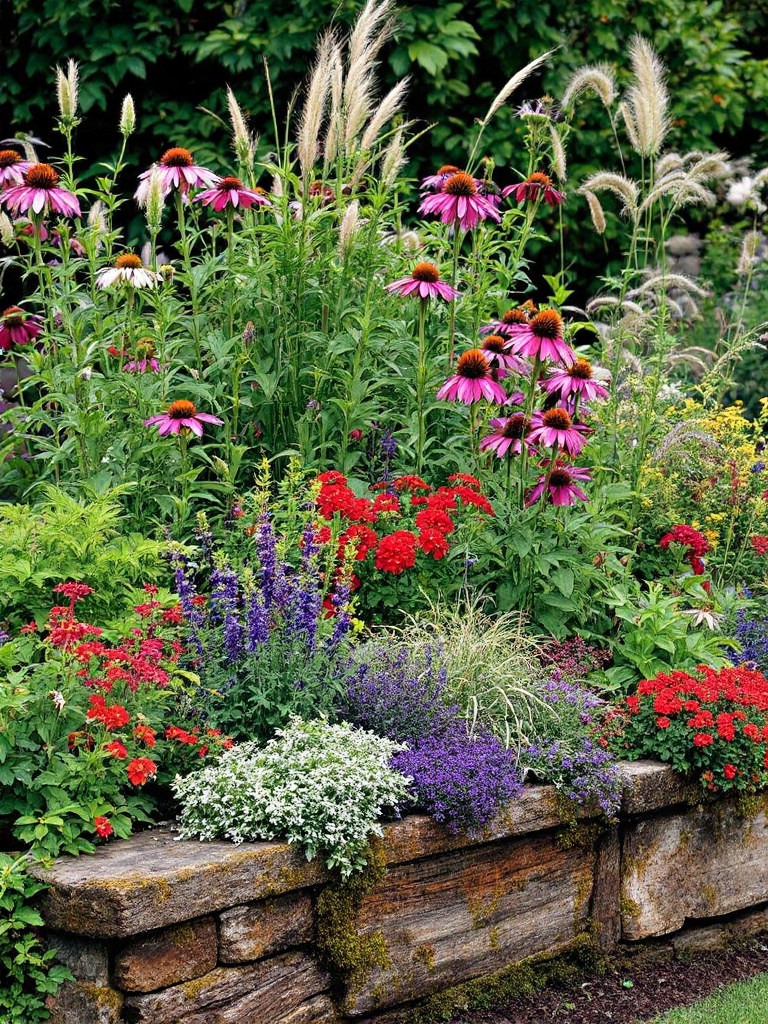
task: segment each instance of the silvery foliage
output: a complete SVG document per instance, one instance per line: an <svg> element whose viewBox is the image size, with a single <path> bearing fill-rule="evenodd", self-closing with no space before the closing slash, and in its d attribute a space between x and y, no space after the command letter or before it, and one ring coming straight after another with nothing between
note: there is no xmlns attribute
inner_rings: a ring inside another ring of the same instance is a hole
<svg viewBox="0 0 768 1024"><path fill-rule="evenodd" d="M174 781L174 791L183 808L179 818L180 838L228 839L236 843L281 838L304 847L308 861L321 852L329 868L338 868L344 878L366 865L364 852L371 834L382 835L379 820L385 808L395 809L409 799L408 786L410 779L388 767L392 754L406 747L345 723L333 725L324 720L305 722L295 717L289 726L279 731L264 747L244 742L225 753L218 763Z"/></svg>

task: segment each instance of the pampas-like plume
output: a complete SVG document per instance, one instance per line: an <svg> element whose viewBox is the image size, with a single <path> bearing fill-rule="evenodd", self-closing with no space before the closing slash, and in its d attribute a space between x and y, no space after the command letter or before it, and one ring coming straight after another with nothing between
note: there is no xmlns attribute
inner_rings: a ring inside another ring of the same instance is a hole
<svg viewBox="0 0 768 1024"><path fill-rule="evenodd" d="M233 135L232 145L239 163L247 165L252 164L256 152L257 139L248 132L246 120L232 90L228 86L227 91L227 103Z"/></svg>
<svg viewBox="0 0 768 1024"><path fill-rule="evenodd" d="M583 189L579 191L586 197L588 203L593 224L597 233L602 235L606 229L606 221L603 209L596 195L587 189Z"/></svg>
<svg viewBox="0 0 768 1024"><path fill-rule="evenodd" d="M6 246L12 245L15 239L15 235L13 223L5 212L0 211L0 241Z"/></svg>
<svg viewBox="0 0 768 1024"><path fill-rule="evenodd" d="M622 118L627 136L632 147L636 152L639 152L640 144L632 112L626 102L621 101L618 106L618 110Z"/></svg>
<svg viewBox="0 0 768 1024"><path fill-rule="evenodd" d="M57 99L62 120L71 124L76 118L78 102L78 64L71 58L68 63L66 75L60 67L56 67L57 91Z"/></svg>
<svg viewBox="0 0 768 1024"><path fill-rule="evenodd" d="M378 108L366 127L361 139L361 149L365 151L372 149L383 127L390 122L399 111L409 84L409 78L404 78L395 85L379 104Z"/></svg>
<svg viewBox="0 0 768 1024"><path fill-rule="evenodd" d="M677 207L699 203L706 205L712 205L717 197L697 181L692 179L683 172L676 171L669 174L659 181L655 187L649 192L639 209L640 214L649 209L660 199L666 195L671 196L674 206Z"/></svg>
<svg viewBox="0 0 768 1024"><path fill-rule="evenodd" d="M598 95L605 107L609 108L612 104L616 95L615 83L612 70L607 64L585 66L576 70L569 80L561 102L563 109L571 106L579 95L586 91L591 91Z"/></svg>
<svg viewBox="0 0 768 1024"><path fill-rule="evenodd" d="M342 259L347 255L362 224L359 217L359 204L357 200L352 200L347 207L339 229L339 253Z"/></svg>
<svg viewBox="0 0 768 1024"><path fill-rule="evenodd" d="M135 131L136 121L135 106L131 94L126 94L121 105L121 111L119 125L119 131L126 138Z"/></svg>
<svg viewBox="0 0 768 1024"><path fill-rule="evenodd" d="M708 293L698 285L693 279L681 274L667 274L659 273L652 276L637 288L630 291L628 295L633 298L641 296L658 294L671 289L677 289L703 298Z"/></svg>
<svg viewBox="0 0 768 1024"><path fill-rule="evenodd" d="M324 157L327 164L334 163L338 154L339 140L343 130L343 110L342 106L343 94L343 62L341 45L337 43L334 47L331 55L330 84L330 110L328 128L324 148Z"/></svg>
<svg viewBox="0 0 768 1024"><path fill-rule="evenodd" d="M492 102L487 113L481 123L484 128L498 110L521 84L542 64L556 51L553 49L538 57L513 75L503 87Z"/></svg>
<svg viewBox="0 0 768 1024"><path fill-rule="evenodd" d="M665 82L665 68L647 40L637 34L633 40L630 49L630 60L635 76L635 83L627 92L627 102L632 115L638 146L633 146L644 158L658 155L670 126L668 110L669 100Z"/></svg>
<svg viewBox="0 0 768 1024"><path fill-rule="evenodd" d="M743 277L749 275L753 269L758 257L759 246L763 236L757 231L748 231L744 237L737 269L738 276Z"/></svg>
<svg viewBox="0 0 768 1024"><path fill-rule="evenodd" d="M617 297L611 296L602 296L591 300L586 307L587 311L591 312L601 308L610 307L618 308L641 315L644 315L646 311L638 304L629 300L622 300Z"/></svg>
<svg viewBox="0 0 768 1024"><path fill-rule="evenodd" d="M321 126L324 118L331 77L332 67L331 63L336 38L331 30L322 36L318 46L316 60L310 80L305 103L302 113L298 135L298 157L303 178L307 180L311 175L318 153L318 145Z"/></svg>
<svg viewBox="0 0 768 1024"><path fill-rule="evenodd" d="M550 135L552 150L552 165L559 182L565 182L567 178L567 164L565 151L561 137L556 125L550 123Z"/></svg>
<svg viewBox="0 0 768 1024"><path fill-rule="evenodd" d="M378 53L393 31L394 22L391 16L393 0L368 0L356 22L350 38L348 56L348 66L343 95L345 118L344 145L348 155L355 149L354 143L373 109L376 60Z"/></svg>
<svg viewBox="0 0 768 1024"><path fill-rule="evenodd" d="M401 126L394 134L382 155L380 165L380 178L382 186L385 192L390 190L393 186L401 169L406 164L405 149L403 142L404 130Z"/></svg>
<svg viewBox="0 0 768 1024"><path fill-rule="evenodd" d="M586 179L578 190L579 194L604 190L610 191L623 200L622 213L635 217L637 213L638 187L631 179L617 173L609 172L597 172Z"/></svg>

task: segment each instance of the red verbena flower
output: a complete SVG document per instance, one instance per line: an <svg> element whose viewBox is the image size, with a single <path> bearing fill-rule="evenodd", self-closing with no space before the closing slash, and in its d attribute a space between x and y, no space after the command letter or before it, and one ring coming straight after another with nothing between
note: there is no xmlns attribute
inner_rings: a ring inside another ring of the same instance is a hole
<svg viewBox="0 0 768 1024"><path fill-rule="evenodd" d="M768 554L768 536L759 535L755 535L750 538L751 545L755 553L762 556Z"/></svg>
<svg viewBox="0 0 768 1024"><path fill-rule="evenodd" d="M130 782L136 786L141 786L157 775L157 766L150 758L134 758L128 765L126 770Z"/></svg>
<svg viewBox="0 0 768 1024"><path fill-rule="evenodd" d="M123 743L118 741L114 741L104 745L104 750L111 754L114 758L123 759L127 758L128 754L127 750Z"/></svg>
<svg viewBox="0 0 768 1024"><path fill-rule="evenodd" d="M421 530L417 541L418 545L426 554L431 555L435 560L439 560L449 552L450 547L443 533L436 529L425 528Z"/></svg>
<svg viewBox="0 0 768 1024"><path fill-rule="evenodd" d="M103 816L98 816L94 818L94 825L97 835L102 838L108 838L113 832L113 828L108 819Z"/></svg>
<svg viewBox="0 0 768 1024"><path fill-rule="evenodd" d="M411 531L399 530L381 539L376 556L376 568L394 574L399 574L416 563L416 537Z"/></svg>

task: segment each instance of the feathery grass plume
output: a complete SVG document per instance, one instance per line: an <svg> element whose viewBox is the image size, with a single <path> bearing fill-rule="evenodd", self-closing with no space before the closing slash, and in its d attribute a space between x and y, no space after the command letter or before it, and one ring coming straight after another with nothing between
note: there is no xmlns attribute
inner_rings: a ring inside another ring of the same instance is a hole
<svg viewBox="0 0 768 1024"><path fill-rule="evenodd" d="M682 447L689 441L696 440L704 447L719 450L724 450L711 434L693 429L686 423L677 423L662 439L654 450L651 456L651 461L660 462L673 451Z"/></svg>
<svg viewBox="0 0 768 1024"><path fill-rule="evenodd" d="M257 138L249 133L246 120L231 88L227 86L227 104L233 135L232 146L239 164L252 165L255 155Z"/></svg>
<svg viewBox="0 0 768 1024"><path fill-rule="evenodd" d="M737 274L741 277L749 275L758 261L758 253L760 244L762 240L762 234L753 230L746 233L743 240L737 270Z"/></svg>
<svg viewBox="0 0 768 1024"><path fill-rule="evenodd" d="M106 213L106 208L101 200L96 200L89 210L87 217L87 223L89 227L95 229L97 235L105 235L108 231L108 227Z"/></svg>
<svg viewBox="0 0 768 1024"><path fill-rule="evenodd" d="M137 192L137 201L144 211L148 228L151 234L158 234L161 228L164 203L164 197L162 180L158 170L157 165L153 165L152 172Z"/></svg>
<svg viewBox="0 0 768 1024"><path fill-rule="evenodd" d="M327 132L324 145L324 157L326 164L333 163L337 158L340 138L343 134L343 60L341 44L337 42L333 49L330 60L331 65L330 76L330 109Z"/></svg>
<svg viewBox="0 0 768 1024"><path fill-rule="evenodd" d="M670 289L678 289L687 293L701 297L705 297L708 293L692 279L686 275L675 273L658 273L651 276L639 286L627 293L630 298L635 298L648 295L655 295L666 292Z"/></svg>
<svg viewBox="0 0 768 1024"><path fill-rule="evenodd" d="M626 299L623 300L617 297L611 296L600 296L588 301L586 308L587 312L593 312L601 308L616 308L640 315L645 315L645 311L641 305Z"/></svg>
<svg viewBox="0 0 768 1024"><path fill-rule="evenodd" d="M494 115L506 101L525 80L554 53L556 49L552 49L535 59L512 76L495 97L481 123L482 127L486 127Z"/></svg>
<svg viewBox="0 0 768 1024"><path fill-rule="evenodd" d="M13 223L4 211L0 211L0 241L6 246L12 245L15 239Z"/></svg>
<svg viewBox="0 0 768 1024"><path fill-rule="evenodd" d="M400 110L406 92L410 83L410 79L406 77L398 82L387 94L383 99L366 127L361 139L361 148L365 151L372 149L378 138L383 127L389 123Z"/></svg>
<svg viewBox="0 0 768 1024"><path fill-rule="evenodd" d="M134 102L131 95L127 93L122 102L119 124L119 131L126 139L136 129L136 118Z"/></svg>
<svg viewBox="0 0 768 1024"><path fill-rule="evenodd" d="M705 181L715 179L720 179L727 175L729 154L725 152L720 151L706 154L692 153L686 154L684 160L687 165L687 174L689 178L699 181Z"/></svg>
<svg viewBox="0 0 768 1024"><path fill-rule="evenodd" d="M606 221L603 209L596 195L588 189L581 189L580 191L585 197L588 203L593 224L597 233L602 235L606 229Z"/></svg>
<svg viewBox="0 0 768 1024"><path fill-rule="evenodd" d="M633 147L644 157L658 156L671 123L668 111L669 99L665 81L665 68L648 41L636 34L630 47L630 60L635 76L635 83L627 91L627 102L634 126L634 132L638 145Z"/></svg>
<svg viewBox="0 0 768 1024"><path fill-rule="evenodd" d="M616 96L615 82L612 70L608 64L598 64L585 66L577 69L568 81L561 102L561 108L569 108L582 92L591 91L598 95L604 106L610 108Z"/></svg>
<svg viewBox="0 0 768 1024"><path fill-rule="evenodd" d="M394 26L394 19L391 14L393 5L392 0L368 0L356 22L349 40L347 73L344 86L343 101L345 116L344 146L346 155L350 155L356 147L355 142L370 114L375 102L375 73L377 65L376 57L384 44L391 36Z"/></svg>
<svg viewBox="0 0 768 1024"><path fill-rule="evenodd" d="M638 210L638 203L639 191L635 182L623 175L612 172L597 172L586 179L578 190L578 194L583 194L605 190L611 192L622 200L622 214L636 217Z"/></svg>
<svg viewBox="0 0 768 1024"><path fill-rule="evenodd" d="M396 130L381 157L380 166L380 182L386 193L395 185L399 172L406 163L405 148L403 140L404 134L404 126Z"/></svg>
<svg viewBox="0 0 768 1024"><path fill-rule="evenodd" d="M694 377L702 377L710 370L711 358L706 360L697 355L695 351L702 351L697 347L688 347L681 349L672 351L667 357L667 363L670 368L681 365L686 366L692 373ZM691 301L691 305L693 309L688 311L697 312L697 306ZM707 350L704 350L710 358L714 355Z"/></svg>
<svg viewBox="0 0 768 1024"><path fill-rule="evenodd" d="M674 208L682 206L701 203L705 205L712 205L716 198L713 192L683 173L675 171L660 179L656 185L648 194L638 209L641 214L647 210L651 209L656 202L665 196L671 196Z"/></svg>
<svg viewBox="0 0 768 1024"><path fill-rule="evenodd" d="M60 67L56 67L57 100L62 121L70 125L76 120L78 101L78 64L71 58L67 66L66 75Z"/></svg>
<svg viewBox="0 0 768 1024"><path fill-rule="evenodd" d="M321 38L318 44L315 63L310 79L305 103L301 118L298 135L298 157L303 179L307 181L311 175L318 153L319 136L325 114L327 99L330 87L332 67L331 62L336 38L333 30L329 30Z"/></svg>
<svg viewBox="0 0 768 1024"><path fill-rule="evenodd" d="M656 177L661 178L673 172L684 172L684 158L675 152L669 152L660 157L655 166Z"/></svg>
<svg viewBox="0 0 768 1024"><path fill-rule="evenodd" d="M352 200L347 207L339 229L339 253L342 259L346 257L351 249L355 238L359 231L362 225L359 215L359 202L356 200Z"/></svg>
<svg viewBox="0 0 768 1024"><path fill-rule="evenodd" d="M284 196L282 179L279 173L275 173L273 176L271 185L270 194L277 198Z"/></svg>
<svg viewBox="0 0 768 1024"><path fill-rule="evenodd" d="M564 183L567 179L567 164L565 150L559 130L555 124L550 124L550 137L552 149L552 167L559 181Z"/></svg>

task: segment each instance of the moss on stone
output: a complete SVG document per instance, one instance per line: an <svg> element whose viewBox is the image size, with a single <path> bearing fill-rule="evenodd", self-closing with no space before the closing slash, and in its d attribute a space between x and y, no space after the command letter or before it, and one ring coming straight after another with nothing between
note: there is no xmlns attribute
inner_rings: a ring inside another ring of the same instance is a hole
<svg viewBox="0 0 768 1024"><path fill-rule="evenodd" d="M638 903L626 895L622 894L619 900L619 907L622 918L633 918L638 919L641 914L641 908Z"/></svg>
<svg viewBox="0 0 768 1024"><path fill-rule="evenodd" d="M605 829L605 823L598 821L594 821L582 823L578 822L576 818L572 817L557 831L556 842L559 850L566 851L576 848L587 848L594 847Z"/></svg>
<svg viewBox="0 0 768 1024"><path fill-rule="evenodd" d="M426 944L417 947L414 951L413 956L414 961L423 965L427 971L433 971L435 964L435 951L433 946Z"/></svg>

